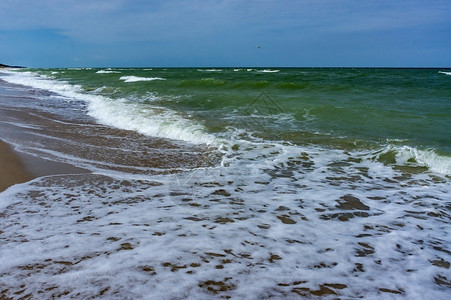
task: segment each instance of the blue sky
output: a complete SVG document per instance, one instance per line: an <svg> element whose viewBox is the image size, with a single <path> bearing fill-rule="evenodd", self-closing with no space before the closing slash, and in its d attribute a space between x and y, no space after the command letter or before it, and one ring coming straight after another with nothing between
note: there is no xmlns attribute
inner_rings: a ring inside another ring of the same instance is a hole
<svg viewBox="0 0 451 300"><path fill-rule="evenodd" d="M31 67L50 67L161 66L173 67L192 66L324 66L451 67L451 0L227 0L38 0L0 0L0 63L24 65Z"/></svg>

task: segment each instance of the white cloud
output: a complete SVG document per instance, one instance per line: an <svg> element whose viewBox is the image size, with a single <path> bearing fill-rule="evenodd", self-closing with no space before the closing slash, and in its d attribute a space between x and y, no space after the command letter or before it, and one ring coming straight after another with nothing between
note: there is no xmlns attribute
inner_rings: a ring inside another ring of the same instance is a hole
<svg viewBox="0 0 451 300"><path fill-rule="evenodd" d="M134 41L158 41L200 39L215 39L220 40L222 35L237 36L246 36L255 35L264 36L279 35L276 37L310 36L327 33L387 30L437 22L447 22L451 13L450 1L439 0L435 1L407 0L389 1L325 0L321 1L309 0L300 1L292 0L250 0L246 1L236 0L173 0L169 1L119 0L43 0L37 1L15 0L1 0L0 5L0 30L54 29L75 40L90 43L108 43Z"/></svg>

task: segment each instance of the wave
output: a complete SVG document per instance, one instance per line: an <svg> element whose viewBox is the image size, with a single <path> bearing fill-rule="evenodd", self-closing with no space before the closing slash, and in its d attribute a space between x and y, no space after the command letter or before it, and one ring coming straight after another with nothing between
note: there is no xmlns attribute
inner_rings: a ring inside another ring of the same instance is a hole
<svg viewBox="0 0 451 300"><path fill-rule="evenodd" d="M124 80L123 81L128 83L133 82L147 81L162 80L166 80L166 79L158 77L147 77L129 76L124 76L120 77L120 80Z"/></svg>
<svg viewBox="0 0 451 300"><path fill-rule="evenodd" d="M375 158L379 161L390 164L400 165L401 166L424 167L433 172L436 172L445 175L451 175L451 157L440 155L433 149L422 150L411 146L406 146L388 145L377 153Z"/></svg>
<svg viewBox="0 0 451 300"><path fill-rule="evenodd" d="M262 70L256 71L259 73L275 73L280 72L280 70L276 70L264 69L266 70Z"/></svg>
<svg viewBox="0 0 451 300"><path fill-rule="evenodd" d="M451 72L439 71L438 73L444 74L447 75L451 75Z"/></svg>
<svg viewBox="0 0 451 300"><path fill-rule="evenodd" d="M276 162L282 165L288 165L292 164L295 153L301 153L305 151L314 154L319 160L315 163L320 170L325 161L335 162L340 161L355 161L357 165L363 165L371 170L372 174L377 177L394 176L397 168L407 167L410 171L422 173L426 171L446 176L451 176L451 157L439 154L433 149L427 149L423 150L418 148L404 145L388 145L376 150L355 150L347 151L314 145L298 145L275 140L271 141L266 139L257 138L251 131L235 128L230 128L230 131L223 138L224 141L230 141L224 145L236 145L232 147L243 149L239 154L241 159L252 161L254 167L261 163L263 168L267 168L271 162ZM291 116L285 116L281 115L280 119L285 123L290 122ZM262 161L257 160L258 157L265 157Z"/></svg>
<svg viewBox="0 0 451 300"><path fill-rule="evenodd" d="M128 130L132 130L145 135L189 142L196 144L203 144L212 145L217 141L213 135L206 133L205 128L200 124L190 119L186 118L181 114L175 111L166 108L151 106L147 104L143 105L123 98L115 99L100 95L85 93L82 86L71 84L65 81L60 81L52 79L46 76L30 72L1 71L9 75L2 78L10 83L28 86L49 91L72 100L73 99L82 100L88 104L88 115L92 116L100 123L121 129Z"/></svg>
<svg viewBox="0 0 451 300"><path fill-rule="evenodd" d="M198 69L198 71L203 72L221 72L224 70L220 69Z"/></svg>
<svg viewBox="0 0 451 300"><path fill-rule="evenodd" d="M118 71L106 70L100 70L95 73L97 74L107 74L118 73L122 73Z"/></svg>

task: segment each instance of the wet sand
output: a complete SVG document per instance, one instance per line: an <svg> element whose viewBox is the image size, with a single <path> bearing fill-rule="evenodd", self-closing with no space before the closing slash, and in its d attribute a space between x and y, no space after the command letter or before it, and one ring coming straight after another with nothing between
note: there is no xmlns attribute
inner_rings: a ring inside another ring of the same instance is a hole
<svg viewBox="0 0 451 300"><path fill-rule="evenodd" d="M34 178L26 169L23 162L17 154L17 153L13 151L9 145L0 140L0 171L1 169L0 178L0 192L4 191L9 187L15 184L20 183L26 182Z"/></svg>
<svg viewBox="0 0 451 300"><path fill-rule="evenodd" d="M0 193L15 184L23 183L42 176L54 175L87 173L90 171L73 166L68 164L50 161L39 157L15 151L12 147L0 139Z"/></svg>

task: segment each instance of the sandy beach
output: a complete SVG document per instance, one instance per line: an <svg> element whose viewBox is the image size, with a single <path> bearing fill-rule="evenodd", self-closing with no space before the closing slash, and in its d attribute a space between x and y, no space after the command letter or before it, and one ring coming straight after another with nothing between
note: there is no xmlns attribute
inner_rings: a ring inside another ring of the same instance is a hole
<svg viewBox="0 0 451 300"><path fill-rule="evenodd" d="M1 172L0 179L0 193L15 184L26 182L39 177L53 175L74 174L87 173L90 171L73 166L69 164L51 161L28 154L15 151L10 145L0 140L0 168Z"/></svg>
<svg viewBox="0 0 451 300"><path fill-rule="evenodd" d="M0 193L12 185L19 183L25 182L30 180L34 177L25 169L23 162L17 154L13 151L9 145L0 140L0 171L1 169L0 178Z"/></svg>

